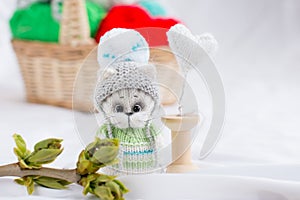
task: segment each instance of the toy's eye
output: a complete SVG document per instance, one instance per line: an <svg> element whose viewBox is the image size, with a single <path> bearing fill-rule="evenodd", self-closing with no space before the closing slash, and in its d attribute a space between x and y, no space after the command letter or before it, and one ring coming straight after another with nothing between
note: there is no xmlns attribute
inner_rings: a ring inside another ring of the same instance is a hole
<svg viewBox="0 0 300 200"><path fill-rule="evenodd" d="M142 108L140 104L135 104L132 109L134 113L135 112L139 112L143 109Z"/></svg>
<svg viewBox="0 0 300 200"><path fill-rule="evenodd" d="M123 110L123 106L119 105L116 105L115 108L115 112L123 112L124 108Z"/></svg>

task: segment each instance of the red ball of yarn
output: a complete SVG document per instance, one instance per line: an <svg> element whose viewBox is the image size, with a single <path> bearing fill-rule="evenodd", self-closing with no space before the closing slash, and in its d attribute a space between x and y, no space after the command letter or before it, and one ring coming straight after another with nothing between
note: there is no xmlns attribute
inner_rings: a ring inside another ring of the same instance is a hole
<svg viewBox="0 0 300 200"><path fill-rule="evenodd" d="M180 22L176 19L170 18L152 18L148 12L140 6L134 5L118 5L113 7L112 7L108 14L102 21L97 32L96 37L96 41L99 42L101 36L105 34L108 31L114 28L123 28L136 29L142 34L149 44L149 46L154 46L167 45L168 43L165 32L172 26ZM154 29L140 29L146 27L157 27ZM166 28L164 29L157 29L159 28Z"/></svg>

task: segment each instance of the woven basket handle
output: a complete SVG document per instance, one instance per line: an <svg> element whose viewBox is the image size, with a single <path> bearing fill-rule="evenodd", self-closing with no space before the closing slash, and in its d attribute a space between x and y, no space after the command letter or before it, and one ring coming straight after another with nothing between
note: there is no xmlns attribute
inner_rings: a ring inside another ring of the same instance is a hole
<svg viewBox="0 0 300 200"><path fill-rule="evenodd" d="M64 0L63 3L63 7L61 23L60 28L59 39L59 43L63 45L69 45L73 46L82 45L87 45L95 43L93 39L91 38L90 37L90 30L87 13L85 4L85 0Z"/></svg>

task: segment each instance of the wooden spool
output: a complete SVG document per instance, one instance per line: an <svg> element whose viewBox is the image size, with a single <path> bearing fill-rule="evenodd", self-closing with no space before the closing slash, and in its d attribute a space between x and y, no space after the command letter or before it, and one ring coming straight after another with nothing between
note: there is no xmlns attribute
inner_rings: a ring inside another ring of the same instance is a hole
<svg viewBox="0 0 300 200"><path fill-rule="evenodd" d="M198 167L192 163L191 152L191 129L195 127L199 122L199 115L185 115L181 116L177 115L171 115L162 117L162 122L171 130L172 140L172 158L173 162L169 165L167 169L167 173L182 173L192 171L198 169Z"/></svg>

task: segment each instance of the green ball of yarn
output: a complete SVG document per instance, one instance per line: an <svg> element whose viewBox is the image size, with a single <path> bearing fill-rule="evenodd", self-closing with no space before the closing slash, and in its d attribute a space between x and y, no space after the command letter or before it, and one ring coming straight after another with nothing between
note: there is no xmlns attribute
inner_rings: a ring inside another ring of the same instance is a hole
<svg viewBox="0 0 300 200"><path fill-rule="evenodd" d="M10 27L12 32L13 38L27 40L37 40L47 42L58 42L59 34L59 30L60 24L52 16L52 12L50 3L40 3L33 3L28 7L24 9L20 9L15 11L15 12L10 20ZM99 5L92 2L87 1L86 4L87 11L89 23L90 25L91 37L94 37L97 31L100 21L105 17L106 13L105 9Z"/></svg>
<svg viewBox="0 0 300 200"><path fill-rule="evenodd" d="M140 0L138 4L147 10L150 14L150 15L155 16L166 16L166 11L161 4L156 1L150 0Z"/></svg>
<svg viewBox="0 0 300 200"><path fill-rule="evenodd" d="M98 4L94 3L90 1L86 1L87 12L88 16L89 23L90 25L91 37L94 38L96 34L99 27L99 25L106 15L107 13L106 9L102 6Z"/></svg>

